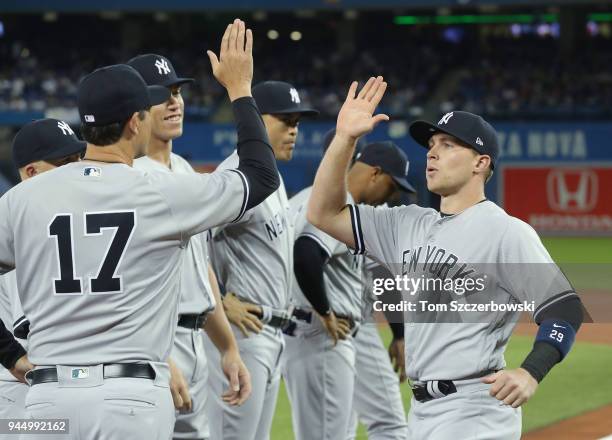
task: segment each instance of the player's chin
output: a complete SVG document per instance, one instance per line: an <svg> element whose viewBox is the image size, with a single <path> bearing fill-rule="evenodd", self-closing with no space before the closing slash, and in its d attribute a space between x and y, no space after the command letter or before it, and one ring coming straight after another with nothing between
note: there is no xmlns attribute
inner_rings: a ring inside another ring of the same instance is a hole
<svg viewBox="0 0 612 440"><path fill-rule="evenodd" d="M292 159L293 155L293 148L288 148L290 149L284 149L281 155L278 159L278 160L283 161L289 161Z"/></svg>

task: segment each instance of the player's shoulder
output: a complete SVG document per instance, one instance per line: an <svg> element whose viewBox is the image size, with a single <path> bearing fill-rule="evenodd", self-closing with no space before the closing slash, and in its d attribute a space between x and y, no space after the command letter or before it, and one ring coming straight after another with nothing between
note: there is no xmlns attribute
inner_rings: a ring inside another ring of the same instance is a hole
<svg viewBox="0 0 612 440"><path fill-rule="evenodd" d="M399 220L404 219L412 220L419 219L429 219L434 220L438 219L440 215L438 211L432 208L427 208L414 204L406 205L392 207L380 206L374 208L374 213L383 211L391 217L395 217Z"/></svg>
<svg viewBox="0 0 612 440"><path fill-rule="evenodd" d="M181 172L194 173L195 171L190 163L184 158L178 154L172 152L170 156L171 164L173 170L176 171Z"/></svg>
<svg viewBox="0 0 612 440"><path fill-rule="evenodd" d="M294 207L295 206L299 206L307 202L312 192L312 186L310 186L303 189L294 195L289 199L290 206Z"/></svg>
<svg viewBox="0 0 612 440"><path fill-rule="evenodd" d="M490 223L498 225L503 227L503 236L508 237L517 238L521 236L539 240L539 236L535 230L531 225L524 221L507 213L504 209L492 202L487 203L490 213Z"/></svg>
<svg viewBox="0 0 612 440"><path fill-rule="evenodd" d="M237 168L239 164L239 158L237 152L237 150L234 150L231 154L220 163L217 169L228 169Z"/></svg>

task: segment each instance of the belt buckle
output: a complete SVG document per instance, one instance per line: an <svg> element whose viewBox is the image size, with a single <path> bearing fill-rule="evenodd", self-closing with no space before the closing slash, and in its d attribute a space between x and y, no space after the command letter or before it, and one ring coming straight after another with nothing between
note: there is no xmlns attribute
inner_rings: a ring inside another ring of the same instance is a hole
<svg viewBox="0 0 612 440"><path fill-rule="evenodd" d="M197 316L194 330L198 330L204 326L207 320L208 316L208 312L204 312Z"/></svg>

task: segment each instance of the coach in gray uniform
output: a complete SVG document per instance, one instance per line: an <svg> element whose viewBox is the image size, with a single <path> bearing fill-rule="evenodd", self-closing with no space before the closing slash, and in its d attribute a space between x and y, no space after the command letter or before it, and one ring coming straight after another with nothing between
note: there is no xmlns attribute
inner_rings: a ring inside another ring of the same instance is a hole
<svg viewBox="0 0 612 440"><path fill-rule="evenodd" d="M240 305L249 307L257 316L253 318L264 324L258 334L247 337L240 330L241 321L233 320L229 308L228 314L238 341L240 352L252 377L252 394L250 399L239 408L230 408L215 397L226 380L220 373L217 362L211 360L211 376L209 381L214 391L210 407L211 437L216 439L263 440L268 438L275 407L280 377L279 361L283 348L283 339L280 327L285 324L293 262L293 226L289 219L289 204L281 176L280 188L256 208L248 211L232 225L228 225L215 231L213 245L213 263L220 280L229 295L240 300ZM262 113L277 161L288 161L292 157L298 131L298 120L304 115L312 115L318 112L304 106L296 89L288 83L268 80L253 87L253 95ZM235 152L219 165L219 169L233 168L238 160Z"/></svg>
<svg viewBox="0 0 612 440"><path fill-rule="evenodd" d="M356 139L387 118L383 115L371 116L387 88L382 77L370 79L358 95L354 83L338 118L337 134L317 173L308 212L309 220L359 253L366 253L389 269L394 275L414 279L432 278L447 281L454 285L478 285L479 278L485 289L460 292L456 286L445 292L418 288L433 305L444 305L450 294L462 297L456 304L483 306L483 313L465 312L451 320L426 319L429 314L409 311L405 332L407 373L412 382L413 396L408 422L409 438L442 440L464 438L519 439L521 434L520 406L534 394L538 384L551 368L568 354L583 318L581 302L570 284L552 260L533 229L525 223L507 214L484 196L484 186L497 164L499 152L495 130L479 116L459 111L447 113L436 123L417 121L410 126L411 136L427 149L427 188L441 196L441 212L412 205L393 209L374 209L366 206L346 205L344 174ZM508 307L533 303L533 316L539 328L533 348L519 369L505 370L503 352L520 313ZM505 311L493 311L491 304L509 308Z"/></svg>
<svg viewBox="0 0 612 440"><path fill-rule="evenodd" d="M23 126L15 136L12 147L14 163L17 167L22 181L26 180L62 165L78 161L85 152L86 144L78 140L70 126L64 121L49 118L31 122ZM13 355L14 362L9 362L5 367L0 367L0 419L12 419L23 418L25 414L25 398L28 388L21 377L17 378L11 371L15 372L15 364L20 357L25 356L30 323L23 313L17 290L17 281L14 270L0 277L0 319L12 328L12 333L20 346L15 345L11 340L7 345L2 345L2 350L12 345L17 350ZM31 364L26 361L26 365L31 368Z"/></svg>
<svg viewBox="0 0 612 440"><path fill-rule="evenodd" d="M0 273L16 268L18 290L25 315L31 320L28 357L38 367L28 376L32 385L26 399L26 416L34 418L70 418L71 437L82 439L119 438L168 440L174 428L174 410L168 386L169 376L166 360L171 351L177 319L181 265L187 238L241 217L245 211L260 203L279 187L278 172L261 117L250 94L252 68L252 32L238 19L227 28L221 45L220 61L212 54L213 73L227 89L238 124L238 168L203 174L146 173L131 166L134 158L145 155L151 133L149 107L168 101L168 88L146 85L141 76L129 65L114 65L95 70L80 82L78 96L83 135L88 144L84 162L68 164L16 186L0 199Z"/></svg>
<svg viewBox="0 0 612 440"><path fill-rule="evenodd" d="M178 366L177 389L187 395L183 406L177 415L174 439L209 439L209 423L205 408L208 392L208 369L201 329L204 328L222 354L222 365L226 376L233 385L238 382L238 375L249 376L239 354L237 344L222 307L214 307L220 299L214 297L219 295L215 274L209 266L207 239L209 233L205 232L191 238L187 244L185 257L181 270L181 298L179 304L179 318L171 358ZM128 63L138 71L148 85L162 85L171 91L169 101L151 108L152 130L147 156L135 160L133 167L151 172L171 172L183 174L196 173L187 161L172 151L172 141L182 135L183 127L184 103L181 91L183 85L193 82L193 79L178 77L170 60L158 54L144 54L131 59ZM186 377L189 383L182 387ZM183 400L180 392L177 399Z"/></svg>
<svg viewBox="0 0 612 440"><path fill-rule="evenodd" d="M314 439L321 440L343 439L346 435L351 414L355 379L355 349L352 336L358 331L362 313L362 281L363 257L351 255L345 245L306 222L306 207L313 188L306 188L290 200L297 236L294 251L294 269L297 282L292 289L292 300L297 327L286 339L286 350L283 357L283 373L292 407L295 435L298 440ZM348 199L353 203L379 205L388 201L400 189L404 190L413 189L406 180L408 165L406 154L391 142L379 142L366 145L358 154L347 175Z"/></svg>

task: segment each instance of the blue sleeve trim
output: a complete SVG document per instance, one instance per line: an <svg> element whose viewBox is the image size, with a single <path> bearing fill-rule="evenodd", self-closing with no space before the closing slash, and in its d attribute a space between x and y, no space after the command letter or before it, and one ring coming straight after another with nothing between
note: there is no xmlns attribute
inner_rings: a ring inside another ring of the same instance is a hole
<svg viewBox="0 0 612 440"><path fill-rule="evenodd" d="M545 342L555 347L560 353L563 359L569 352L575 340L576 333L571 324L563 320L557 319L547 319L540 324L536 337L536 342Z"/></svg>

